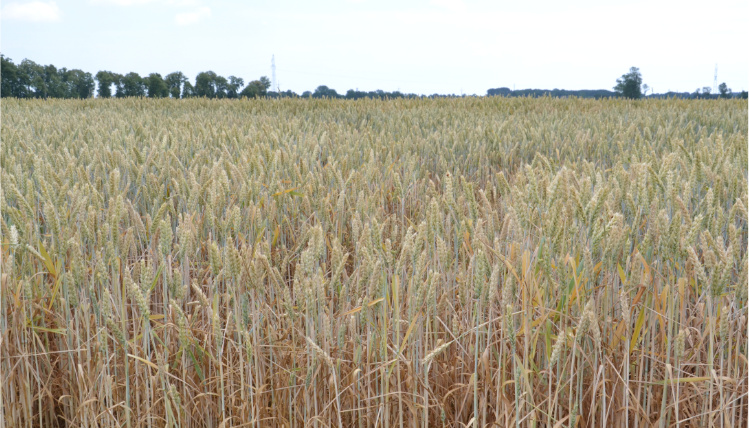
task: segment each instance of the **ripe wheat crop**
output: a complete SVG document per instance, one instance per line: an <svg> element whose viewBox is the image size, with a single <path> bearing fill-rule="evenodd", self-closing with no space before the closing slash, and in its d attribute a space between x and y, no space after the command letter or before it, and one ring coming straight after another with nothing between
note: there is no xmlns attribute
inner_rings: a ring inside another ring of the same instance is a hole
<svg viewBox="0 0 749 428"><path fill-rule="evenodd" d="M747 103L735 100L468 99L372 101L304 100L141 100L25 101L2 99L1 163L0 426L17 427L454 427L671 427L746 426L748 416L747 349Z"/></svg>

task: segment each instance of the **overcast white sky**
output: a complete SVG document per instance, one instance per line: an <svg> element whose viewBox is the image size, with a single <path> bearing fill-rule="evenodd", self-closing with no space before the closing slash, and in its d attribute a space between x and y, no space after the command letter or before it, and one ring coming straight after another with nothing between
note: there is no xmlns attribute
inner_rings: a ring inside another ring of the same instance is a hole
<svg viewBox="0 0 749 428"><path fill-rule="evenodd" d="M90 71L138 72L142 75L182 71L193 80L197 72L211 70L224 76L235 75L249 81L264 75L271 77L271 56L275 54L279 88L300 93L324 84L342 93L351 88L422 93L485 94L488 88L611 89L616 79L633 66L640 67L644 81L657 91L690 91L713 84L714 67L718 64L718 79L736 91L749 88L749 61L747 55L749 4L746 0L689 1L663 1L659 0L611 2L581 0L493 1L428 0L411 2L382 0L334 1L122 0L7 0L2 2L0 51L18 63L26 57L38 63Z"/></svg>

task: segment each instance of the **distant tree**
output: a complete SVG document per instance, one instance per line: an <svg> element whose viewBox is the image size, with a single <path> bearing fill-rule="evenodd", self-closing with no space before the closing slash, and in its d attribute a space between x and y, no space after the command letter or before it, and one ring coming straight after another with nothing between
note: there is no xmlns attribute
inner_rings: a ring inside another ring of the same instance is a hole
<svg viewBox="0 0 749 428"><path fill-rule="evenodd" d="M19 72L23 79L23 84L26 88L25 93L25 97L42 98L48 98L49 90L47 83L49 79L45 79L46 75L44 67L28 59L24 59L18 66Z"/></svg>
<svg viewBox="0 0 749 428"><path fill-rule="evenodd" d="M303 98L310 98L312 96L312 92L310 91L304 91L301 96Z"/></svg>
<svg viewBox="0 0 749 428"><path fill-rule="evenodd" d="M747 99L748 97L748 92L746 90L742 90L739 94L739 96L737 96L741 99Z"/></svg>
<svg viewBox="0 0 749 428"><path fill-rule="evenodd" d="M501 88L490 89L487 91L487 95L490 96L510 96L512 92L509 88L505 87L501 87Z"/></svg>
<svg viewBox="0 0 749 428"><path fill-rule="evenodd" d="M713 95L711 95L712 89L713 88L705 86L707 87L697 88L694 93L691 94L690 98L695 99L709 99L713 97Z"/></svg>
<svg viewBox="0 0 749 428"><path fill-rule="evenodd" d="M324 98L322 97L331 98L338 98L339 94L335 90L330 88L325 85L319 85L316 89L312 95L313 98Z"/></svg>
<svg viewBox="0 0 749 428"><path fill-rule="evenodd" d="M168 88L170 94L172 98L181 98L182 87L187 81L187 79L182 72L174 72L165 76L165 82Z"/></svg>
<svg viewBox="0 0 749 428"><path fill-rule="evenodd" d="M617 80L617 85L613 88L616 92L627 98L634 99L638 99L642 97L642 77L638 67L631 67L628 73L625 74Z"/></svg>
<svg viewBox="0 0 749 428"><path fill-rule="evenodd" d="M506 87L489 89L486 96L528 97L543 97L547 96L556 98L565 97L596 98L594 99L611 98L621 96L621 93L602 89L594 90L567 90L555 88L551 90L543 89L526 89L512 90Z"/></svg>
<svg viewBox="0 0 749 428"><path fill-rule="evenodd" d="M16 64L9 58L1 54L0 55L0 75L2 80L2 84L0 91L2 97L17 97L22 98L26 96L21 72Z"/></svg>
<svg viewBox="0 0 749 428"><path fill-rule="evenodd" d="M212 98L216 97L216 80L218 76L212 71L208 71L199 73L196 77L196 81L194 89L194 95L200 97Z"/></svg>
<svg viewBox="0 0 749 428"><path fill-rule="evenodd" d="M142 77L137 73L131 72L120 78L121 92L119 87L118 90L118 96L129 97L141 97L146 95L146 83Z"/></svg>
<svg viewBox="0 0 749 428"><path fill-rule="evenodd" d="M214 71L209 71L205 72L202 72L197 75L194 90L194 95L196 96L210 98L226 98L228 94L228 87L229 83L225 77L217 75Z"/></svg>
<svg viewBox="0 0 749 428"><path fill-rule="evenodd" d="M726 86L728 85L724 82L719 85L719 87L720 97L726 99L731 97L731 89Z"/></svg>
<svg viewBox="0 0 749 428"><path fill-rule="evenodd" d="M67 97L74 98L79 98L83 99L93 97L95 88L93 76L89 73L78 69L66 70L63 79L67 87L66 91Z"/></svg>
<svg viewBox="0 0 749 428"><path fill-rule="evenodd" d="M182 98L187 98L194 97L195 95L195 91L193 86L189 81L185 81L183 86L182 93Z"/></svg>
<svg viewBox="0 0 749 428"><path fill-rule="evenodd" d="M264 89L259 80L253 80L248 83L246 87L240 92L239 97L244 98L255 98L260 97L264 95Z"/></svg>
<svg viewBox="0 0 749 428"><path fill-rule="evenodd" d="M266 76L262 76L260 79L249 82L247 86L240 92L240 97L247 97L252 98L263 97L267 95L267 92L271 85L270 80Z"/></svg>
<svg viewBox="0 0 749 428"><path fill-rule="evenodd" d="M415 98L418 96L414 94L404 94L399 91L387 92L380 89L373 91L368 92L350 89L346 93L342 98L349 99L360 99L364 98L377 99L385 99L408 98Z"/></svg>
<svg viewBox="0 0 749 428"><path fill-rule="evenodd" d="M63 68L58 70L55 66L50 64L51 65L41 66L43 71L41 76L44 82L44 86L46 87L46 93L43 97L45 98L49 97L54 98L71 98L72 96L71 92L68 86L66 77L67 73L67 69Z"/></svg>
<svg viewBox="0 0 749 428"><path fill-rule="evenodd" d="M300 96L296 93L290 90L285 90L287 91L281 91L278 95L282 98L296 98Z"/></svg>
<svg viewBox="0 0 749 428"><path fill-rule="evenodd" d="M100 71L95 75L95 79L98 83L98 96L101 98L109 98L112 96L111 85L115 82L116 78L115 74L111 72L107 71Z"/></svg>
<svg viewBox="0 0 749 428"><path fill-rule="evenodd" d="M120 98L127 96L124 87L124 76L121 75L117 73L113 73L113 82L115 86L115 97Z"/></svg>
<svg viewBox="0 0 749 428"><path fill-rule="evenodd" d="M2 74L2 96L6 97L11 96L21 98L85 98L91 96L94 86L93 78L90 73L86 73L80 70L68 70L64 68L58 69L53 65L41 65L27 59L23 60L19 65L15 65L9 58L2 56L0 74Z"/></svg>
<svg viewBox="0 0 749 428"><path fill-rule="evenodd" d="M216 98L226 98L228 94L228 83L227 79L222 76L216 75L214 79L214 83L215 93Z"/></svg>
<svg viewBox="0 0 749 428"><path fill-rule="evenodd" d="M238 98L240 90L244 85L244 79L233 76L229 76L228 80L227 89L227 98Z"/></svg>
<svg viewBox="0 0 749 428"><path fill-rule="evenodd" d="M145 83L147 87L148 98L163 98L169 96L169 91L166 83L162 77L159 73L152 73L145 79Z"/></svg>
<svg viewBox="0 0 749 428"><path fill-rule="evenodd" d="M45 77L48 88L48 97L53 98L75 98L75 96L69 74L70 70L63 68L58 69L52 65L44 66L45 70Z"/></svg>
<svg viewBox="0 0 749 428"><path fill-rule="evenodd" d="M259 80L262 85L265 89L266 91L271 87L271 83L270 79L266 76L261 76Z"/></svg>

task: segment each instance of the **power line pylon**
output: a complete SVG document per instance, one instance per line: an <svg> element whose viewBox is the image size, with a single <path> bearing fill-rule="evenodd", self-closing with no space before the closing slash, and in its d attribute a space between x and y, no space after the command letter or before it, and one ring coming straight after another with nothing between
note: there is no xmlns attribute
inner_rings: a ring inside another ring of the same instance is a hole
<svg viewBox="0 0 749 428"><path fill-rule="evenodd" d="M716 62L715 69L714 78L714 82L713 86L712 91L714 94L718 92L718 69L717 64Z"/></svg>

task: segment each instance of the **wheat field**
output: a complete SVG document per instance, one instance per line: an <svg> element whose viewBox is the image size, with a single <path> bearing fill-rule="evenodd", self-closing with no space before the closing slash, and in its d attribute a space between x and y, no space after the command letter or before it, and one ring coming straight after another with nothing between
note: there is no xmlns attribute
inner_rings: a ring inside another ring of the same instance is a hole
<svg viewBox="0 0 749 428"><path fill-rule="evenodd" d="M747 376L747 103L736 100L600 100L500 97L427 100L108 100L2 101L0 426L17 427L598 427L746 427L749 407Z"/></svg>

